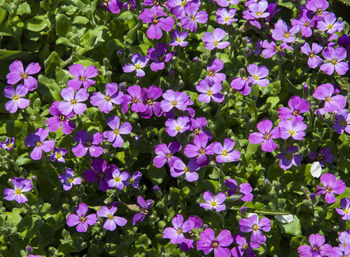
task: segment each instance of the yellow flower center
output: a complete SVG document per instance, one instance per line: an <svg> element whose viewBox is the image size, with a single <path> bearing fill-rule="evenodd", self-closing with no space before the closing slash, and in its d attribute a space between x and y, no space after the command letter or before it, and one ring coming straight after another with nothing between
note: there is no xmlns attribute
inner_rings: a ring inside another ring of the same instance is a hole
<svg viewBox="0 0 350 257"><path fill-rule="evenodd" d="M259 80L259 76L257 75L253 75L253 79L255 80Z"/></svg>
<svg viewBox="0 0 350 257"><path fill-rule="evenodd" d="M344 211L345 214L348 214L350 211L348 208L345 208Z"/></svg>
<svg viewBox="0 0 350 257"><path fill-rule="evenodd" d="M59 115L60 122L61 121L65 121L66 117L65 116L61 114L62 115Z"/></svg>
<svg viewBox="0 0 350 257"><path fill-rule="evenodd" d="M327 27L328 30L331 30L333 27L332 23L331 25L330 23Z"/></svg>
<svg viewBox="0 0 350 257"><path fill-rule="evenodd" d="M310 23L309 22L305 22L304 26L307 27L311 26L310 25Z"/></svg>
<svg viewBox="0 0 350 257"><path fill-rule="evenodd" d="M186 166L185 166L183 171L186 173L190 171L190 169Z"/></svg>
<svg viewBox="0 0 350 257"><path fill-rule="evenodd" d="M196 135L200 134L201 130L198 128L194 129L194 132L192 132Z"/></svg>
<svg viewBox="0 0 350 257"><path fill-rule="evenodd" d="M120 177L115 177L114 180L116 182L120 182L121 181Z"/></svg>
<svg viewBox="0 0 350 257"><path fill-rule="evenodd" d="M40 147L42 144L42 142L41 141L37 141L36 143L36 147Z"/></svg>
<svg viewBox="0 0 350 257"><path fill-rule="evenodd" d="M314 53L310 53L309 57L311 58L315 57L315 54Z"/></svg>
<svg viewBox="0 0 350 257"><path fill-rule="evenodd" d="M181 43L183 41L182 38L178 38L175 40L179 43Z"/></svg>
<svg viewBox="0 0 350 257"><path fill-rule="evenodd" d="M155 104L154 103L152 99L148 99L147 102L147 104L151 106Z"/></svg>
<svg viewBox="0 0 350 257"><path fill-rule="evenodd" d="M226 22L230 21L230 17L228 16L227 15L224 19L225 23Z"/></svg>
<svg viewBox="0 0 350 257"><path fill-rule="evenodd" d="M288 32L287 31L284 35L285 38L289 38L290 37L290 33Z"/></svg>
<svg viewBox="0 0 350 257"><path fill-rule="evenodd" d="M153 24L157 24L159 21L158 22L157 18L154 18L152 22Z"/></svg>
<svg viewBox="0 0 350 257"><path fill-rule="evenodd" d="M320 8L319 8L316 13L317 15L321 16L323 14L323 10Z"/></svg>
<svg viewBox="0 0 350 257"><path fill-rule="evenodd" d="M332 59L331 62L332 65L336 65L338 61L337 59Z"/></svg>
<svg viewBox="0 0 350 257"><path fill-rule="evenodd" d="M172 153L168 153L167 155L166 153L166 158L169 159L172 157Z"/></svg>
<svg viewBox="0 0 350 257"><path fill-rule="evenodd" d="M18 101L20 99L18 95L16 94L15 93L12 97L13 101Z"/></svg>
<svg viewBox="0 0 350 257"><path fill-rule="evenodd" d="M293 154L289 153L288 152L285 156L287 160L292 160L293 158Z"/></svg>
<svg viewBox="0 0 350 257"><path fill-rule="evenodd" d="M81 80L83 82L87 80L88 79L84 76L80 76L79 80L80 78L80 82Z"/></svg>
<svg viewBox="0 0 350 257"><path fill-rule="evenodd" d="M266 140L270 139L271 135L268 133L267 132L264 136L265 141Z"/></svg>
<svg viewBox="0 0 350 257"><path fill-rule="evenodd" d="M222 152L223 157L224 156L228 156L228 152L225 148Z"/></svg>
<svg viewBox="0 0 350 257"><path fill-rule="evenodd" d="M219 41L218 43L218 41L213 41L213 45L216 46L218 46Z"/></svg>
<svg viewBox="0 0 350 257"><path fill-rule="evenodd" d="M218 242L214 241L213 240L212 247L213 248L217 248L218 246Z"/></svg>
<svg viewBox="0 0 350 257"><path fill-rule="evenodd" d="M17 195L21 195L22 194L22 190L20 188L16 188L15 191L16 196Z"/></svg>
<svg viewBox="0 0 350 257"><path fill-rule="evenodd" d="M61 159L62 158L62 154L58 152L57 154L56 152L56 157L57 159Z"/></svg>
<svg viewBox="0 0 350 257"><path fill-rule="evenodd" d="M133 66L135 67L134 68L138 70L141 69L141 65L137 64Z"/></svg>
<svg viewBox="0 0 350 257"><path fill-rule="evenodd" d="M201 148L199 151L200 156L201 155L204 155L205 153L205 149Z"/></svg>
<svg viewBox="0 0 350 257"><path fill-rule="evenodd" d="M113 220L114 218L112 214L108 214L107 216L108 220Z"/></svg>
<svg viewBox="0 0 350 257"><path fill-rule="evenodd" d="M81 216L80 219L80 220L83 224L87 219L85 216Z"/></svg>
<svg viewBox="0 0 350 257"><path fill-rule="evenodd" d="M24 79L28 78L28 74L26 73L22 73L21 75L23 79Z"/></svg>
<svg viewBox="0 0 350 257"><path fill-rule="evenodd" d="M289 130L289 134L292 136L296 134L297 133L293 130Z"/></svg>
<svg viewBox="0 0 350 257"><path fill-rule="evenodd" d="M340 121L341 126L345 127L346 125L347 127L347 121L345 120L341 120L343 121Z"/></svg>
<svg viewBox="0 0 350 257"><path fill-rule="evenodd" d="M296 109L295 111L293 111L292 115L297 116L299 115L299 113Z"/></svg>
<svg viewBox="0 0 350 257"><path fill-rule="evenodd" d="M330 97L326 97L325 100L327 102L329 102L333 99Z"/></svg>
<svg viewBox="0 0 350 257"><path fill-rule="evenodd" d="M108 95L103 99L108 102L111 100L111 97Z"/></svg>
<svg viewBox="0 0 350 257"><path fill-rule="evenodd" d="M176 100L174 100L170 103L174 106L176 106L178 104Z"/></svg>
<svg viewBox="0 0 350 257"><path fill-rule="evenodd" d="M256 13L257 16L261 16L262 14L262 12L260 11Z"/></svg>
<svg viewBox="0 0 350 257"><path fill-rule="evenodd" d="M118 135L120 134L120 131L118 129L114 129L113 132L113 134Z"/></svg>
<svg viewBox="0 0 350 257"><path fill-rule="evenodd" d="M332 190L328 185L325 189L326 193L328 193L332 192Z"/></svg>
<svg viewBox="0 0 350 257"><path fill-rule="evenodd" d="M208 71L208 76L213 77L211 76L215 76L215 72L211 70Z"/></svg>
<svg viewBox="0 0 350 257"><path fill-rule="evenodd" d="M254 231L258 231L259 230L259 226L256 224L254 224L252 228Z"/></svg>
<svg viewBox="0 0 350 257"><path fill-rule="evenodd" d="M129 183L132 184L133 184L135 180L132 178L130 180L129 178Z"/></svg>
<svg viewBox="0 0 350 257"><path fill-rule="evenodd" d="M207 92L207 96L210 96L208 97L212 96L213 92L212 94L212 90L208 90Z"/></svg>
<svg viewBox="0 0 350 257"><path fill-rule="evenodd" d="M216 207L217 205L216 201L212 201L211 204L211 206Z"/></svg>
<svg viewBox="0 0 350 257"><path fill-rule="evenodd" d="M71 102L71 105L73 105L77 104L77 100L75 99L73 99L69 102Z"/></svg>
<svg viewBox="0 0 350 257"><path fill-rule="evenodd" d="M249 248L249 245L246 243L244 243L242 247L245 251L246 250Z"/></svg>
<svg viewBox="0 0 350 257"><path fill-rule="evenodd" d="M192 15L191 18L192 21L195 21L196 19L196 17Z"/></svg>
<svg viewBox="0 0 350 257"><path fill-rule="evenodd" d="M67 180L69 183L73 183L74 182L74 178L70 177L72 178L68 178Z"/></svg>
<svg viewBox="0 0 350 257"><path fill-rule="evenodd" d="M184 7L185 7L186 3L187 5L187 0L183 0L181 3L181 6Z"/></svg>
<svg viewBox="0 0 350 257"><path fill-rule="evenodd" d="M178 132L181 132L179 131L183 128L180 126L178 126L174 129Z"/></svg>
<svg viewBox="0 0 350 257"><path fill-rule="evenodd" d="M178 228L177 231L178 234L182 234L182 231L184 231L180 228Z"/></svg>

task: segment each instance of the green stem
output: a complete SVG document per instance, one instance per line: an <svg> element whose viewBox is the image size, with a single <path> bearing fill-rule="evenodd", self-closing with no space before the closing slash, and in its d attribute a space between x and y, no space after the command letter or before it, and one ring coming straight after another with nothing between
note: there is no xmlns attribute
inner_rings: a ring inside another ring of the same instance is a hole
<svg viewBox="0 0 350 257"><path fill-rule="evenodd" d="M251 212L258 213L256 214L273 215L287 215L291 214L290 212L275 210L257 210L250 208L246 208L249 210L247 211L252 210ZM241 207L231 206L233 207L230 207L231 210L241 211Z"/></svg>

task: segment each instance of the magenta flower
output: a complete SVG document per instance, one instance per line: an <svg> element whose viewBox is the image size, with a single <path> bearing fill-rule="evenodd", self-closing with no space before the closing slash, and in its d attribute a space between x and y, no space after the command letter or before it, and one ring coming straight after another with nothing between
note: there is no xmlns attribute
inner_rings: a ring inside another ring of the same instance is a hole
<svg viewBox="0 0 350 257"><path fill-rule="evenodd" d="M292 119L292 120L296 119L303 120L303 116L299 115L308 112L310 108L310 103L306 100L297 96L293 96L289 99L288 104L289 108L285 107L281 107L278 111L279 117L281 120L285 120Z"/></svg>
<svg viewBox="0 0 350 257"><path fill-rule="evenodd" d="M42 155L42 151L46 152L50 152L54 147L56 141L52 140L43 141L48 137L49 133L46 129L40 128L38 129L37 129L35 133L31 133L25 138L24 142L27 147L34 147L34 148L30 155L33 160L37 160L41 159Z"/></svg>
<svg viewBox="0 0 350 257"><path fill-rule="evenodd" d="M162 70L165 68L165 63L169 62L172 59L176 52L172 51L172 52L167 53L167 44L162 43L158 43L155 48L151 48L148 50L147 57L151 60L153 61L150 66L150 69L155 72Z"/></svg>
<svg viewBox="0 0 350 257"><path fill-rule="evenodd" d="M167 147L167 145L163 143L161 144L160 144L155 147L155 152L158 156L154 157L153 162L157 168L159 168L163 167L166 162L168 162L169 166L172 166L173 162L178 159L180 158L173 155L173 154L180 151L182 147L180 143L176 142L170 142Z"/></svg>
<svg viewBox="0 0 350 257"><path fill-rule="evenodd" d="M74 177L74 170L67 168L65 172L59 175L58 177L63 185L63 188L65 191L69 191L72 187L74 185L80 185L82 181L81 177Z"/></svg>
<svg viewBox="0 0 350 257"><path fill-rule="evenodd" d="M69 87L67 88L63 88L61 91L61 95L64 100L66 100L65 102L61 102L58 107L59 111L64 115L67 115L73 112L76 114L80 114L84 113L87 108L86 104L80 102L83 102L87 100L89 96L89 94L86 89L83 88L78 90L75 95L75 91L73 88Z"/></svg>
<svg viewBox="0 0 350 257"><path fill-rule="evenodd" d="M142 98L144 102L144 105L146 109L144 112L140 113L141 118L149 119L153 114L153 112L156 117L160 117L163 113L159 102L154 101L159 98L162 94L162 90L161 88L154 85L151 85L148 89L146 88L142 88Z"/></svg>
<svg viewBox="0 0 350 257"><path fill-rule="evenodd" d="M334 195L335 194L341 194L345 191L346 187L346 184L341 180L336 180L335 175L328 173L326 173L321 175L320 180L324 187L319 187L321 186L316 185L317 188L316 193L317 195L324 194L325 194L325 199L326 203L331 204L337 201L337 200Z"/></svg>
<svg viewBox="0 0 350 257"><path fill-rule="evenodd" d="M207 67L207 75L205 79L206 80L217 83L219 83L223 82L226 78L226 77L225 73L219 73L224 67L224 62L219 59L214 59L214 60L211 65Z"/></svg>
<svg viewBox="0 0 350 257"><path fill-rule="evenodd" d="M103 154L103 148L99 145L103 140L103 134L100 132L95 133L91 139L87 131L83 130L81 130L76 133L74 140L79 143L78 144L72 148L72 152L76 157L85 156L89 150L89 152L90 156L94 157L98 157Z"/></svg>
<svg viewBox="0 0 350 257"><path fill-rule="evenodd" d="M231 88L235 89L236 90L243 95L249 95L251 91L251 87L247 77L235 77L231 82Z"/></svg>
<svg viewBox="0 0 350 257"><path fill-rule="evenodd" d="M22 98L28 93L28 89L20 83L15 89L11 86L6 86L4 89L4 96L7 98L11 99L10 101L6 102L5 107L5 109L11 113L13 113L17 112L18 108L23 109L27 108L30 104L30 100L28 99Z"/></svg>
<svg viewBox="0 0 350 257"><path fill-rule="evenodd" d="M189 127L190 120L189 118L185 116L180 116L182 117L178 117L178 119L169 119L165 122L166 130L169 136L174 137L179 133L182 133L188 130L190 126Z"/></svg>
<svg viewBox="0 0 350 257"><path fill-rule="evenodd" d="M301 48L301 52L308 56L308 64L309 68L315 68L319 66L323 63L323 59L321 57L317 56L318 53L322 51L323 47L320 45L316 43L313 43L312 46L312 50L307 42Z"/></svg>
<svg viewBox="0 0 350 257"><path fill-rule="evenodd" d="M27 192L31 190L32 188L32 184L30 179L24 179L20 177L15 177L11 179L14 187L14 189L6 188L4 190L4 197L7 201L11 201L15 200L18 204L24 203L28 201L27 197L23 194L23 192Z"/></svg>
<svg viewBox="0 0 350 257"><path fill-rule="evenodd" d="M262 143L261 148L263 151L267 152L271 152L275 150L276 149L276 145L273 139L279 138L279 127L272 129L273 125L273 124L270 120L265 119L257 124L257 127L260 132L255 132L250 134L249 137L249 142L253 144L258 144Z"/></svg>
<svg viewBox="0 0 350 257"><path fill-rule="evenodd" d="M122 104L127 104L132 103L131 108L131 110L135 112L142 113L146 111L147 107L147 106L144 105L143 100L143 95L141 87L138 85L134 85L136 86L129 86L127 89L128 94L126 95L124 95L124 103Z"/></svg>
<svg viewBox="0 0 350 257"><path fill-rule="evenodd" d="M342 95L340 95L332 96L334 92L334 88L332 84L328 83L320 85L316 88L312 96L316 98L316 99L323 100L325 101L323 109L321 109L321 113L330 112L334 112L342 110L345 106L347 101L346 102L346 98Z"/></svg>
<svg viewBox="0 0 350 257"><path fill-rule="evenodd" d="M216 11L217 18L216 16L216 22L219 24L226 25L230 25L234 22L238 20L239 19L235 19L234 17L236 13L236 9L234 8L232 8L227 11L227 9L223 8L221 8Z"/></svg>
<svg viewBox="0 0 350 257"><path fill-rule="evenodd" d="M272 38L275 40L280 40L286 43L293 43L295 40L295 34L299 32L300 29L298 25L292 26L289 30L285 21L281 20L278 20L276 24L275 22L275 27L272 31Z"/></svg>
<svg viewBox="0 0 350 257"><path fill-rule="evenodd" d="M118 91L118 84L116 83L107 83L105 87L105 91L106 93L105 95L100 92L94 92L91 98L90 99L91 104L95 106L98 106L99 110L105 113L108 113L113 110L113 104L118 105L122 104L124 94L120 91Z"/></svg>
<svg viewBox="0 0 350 257"><path fill-rule="evenodd" d="M215 153L214 152L215 143L213 143L207 146L208 140L208 136L204 134L199 134L194 137L193 144L187 144L185 148L184 149L184 153L188 158L192 158L197 157L197 164L200 166L204 166L208 165L209 161L207 154L211 155Z"/></svg>
<svg viewBox="0 0 350 257"><path fill-rule="evenodd" d="M24 88L25 87L26 87L28 91L32 91L36 89L38 85L37 80L33 77L28 75L32 75L37 73L40 72L41 68L39 64L40 63L35 63L33 62L29 64L25 70L24 70L22 62L18 60L14 60L10 65L9 68L10 72L6 76L8 84L12 85L16 84L23 79Z"/></svg>
<svg viewBox="0 0 350 257"><path fill-rule="evenodd" d="M122 139L121 134L130 134L132 127L130 123L129 122L125 122L122 124L120 124L120 120L118 116L112 116L107 119L107 123L108 125L112 130L103 132L103 135L106 139L107 141L112 143L112 146L116 148L122 146L124 142L123 137Z"/></svg>
<svg viewBox="0 0 350 257"><path fill-rule="evenodd" d="M119 168L118 167L114 167L111 171L111 179L107 180L107 182L108 186L112 188L116 188L120 190L122 190L127 182L127 181L129 178L129 173L124 171L125 172L120 172Z"/></svg>
<svg viewBox="0 0 350 257"><path fill-rule="evenodd" d="M106 206L102 206L100 210L97 211L97 215L100 217L104 217L107 218L107 219L103 226L106 230L113 231L118 227L116 226L123 226L127 223L127 219L118 216L114 216L114 214L117 210L117 207L113 206L110 209Z"/></svg>
<svg viewBox="0 0 350 257"><path fill-rule="evenodd" d="M327 47L322 51L322 55L325 59L329 61L321 65L320 69L328 75L332 75L334 71L334 70L340 75L344 75L348 70L348 63L346 62L342 62L347 56L347 54L346 49L340 46L339 47L335 49L331 47Z"/></svg>
<svg viewBox="0 0 350 257"><path fill-rule="evenodd" d="M337 21L335 14L331 13L327 13L329 14L324 15L322 20L319 20L317 23L317 28L321 31L327 31L328 34L334 34L335 32L339 32L343 30L343 26L344 26L343 22Z"/></svg>
<svg viewBox="0 0 350 257"><path fill-rule="evenodd" d="M64 155L65 156L67 152L67 149L66 148L62 148L60 149L56 147L54 147L52 155L51 154L50 159L53 163L53 161L57 161L63 163L65 163Z"/></svg>
<svg viewBox="0 0 350 257"><path fill-rule="evenodd" d="M171 31L175 23L174 19L172 17L160 18L161 17L167 16L167 14L163 9L161 6L154 6L150 9L144 9L139 16L139 17L143 22L144 23L149 23L151 24L148 29L146 33L147 37L151 39L160 39L162 36L162 31L166 31L167 32Z"/></svg>
<svg viewBox="0 0 350 257"><path fill-rule="evenodd" d="M198 101L206 103L209 103L212 99L215 103L216 102L220 103L224 101L224 96L220 92L222 88L220 82L211 81L205 80L198 81L200 82L196 85L196 90L202 94L198 94Z"/></svg>
<svg viewBox="0 0 350 257"><path fill-rule="evenodd" d="M135 71L136 71L136 77L143 77L145 76L145 72L141 69L144 68L146 66L149 60L149 58L143 56L138 53L134 53L131 58L132 64L130 63L128 63L123 66L123 70L125 73L129 73Z"/></svg>
<svg viewBox="0 0 350 257"><path fill-rule="evenodd" d="M186 31L182 31L181 34L178 30L174 30L171 34L173 40L170 41L169 45L174 47L178 46L185 47L188 45L188 41L185 41L188 35L188 32Z"/></svg>
<svg viewBox="0 0 350 257"><path fill-rule="evenodd" d="M335 123L333 126L333 128L337 133L341 134L345 131L350 134L350 117L349 113L345 110L341 111L339 111L336 116Z"/></svg>
<svg viewBox="0 0 350 257"><path fill-rule="evenodd" d="M227 192L228 196L237 195L237 194L242 196L240 199L245 202L250 201L254 198L253 194L251 193L253 189L249 183L243 183L238 186L236 181L233 179L229 178L224 181L225 187L226 185L229 189Z"/></svg>
<svg viewBox="0 0 350 257"><path fill-rule="evenodd" d="M75 123L69 120L71 118L75 115L74 114L73 112L71 112L66 115L62 114L62 113L59 109L60 102L56 101L55 102L54 101L49 109L50 113L53 117L48 118L46 122L47 126L51 133L52 132L57 132L62 125L62 132L67 135L72 133L72 132L76 127Z"/></svg>
<svg viewBox="0 0 350 257"><path fill-rule="evenodd" d="M350 220L350 200L347 198L342 198L340 201L340 207L342 208L336 208L335 211L340 215L341 215L343 220Z"/></svg>
<svg viewBox="0 0 350 257"><path fill-rule="evenodd" d="M147 215L148 216L149 214L149 210L152 206L153 205L153 201L150 199L149 198L146 202L142 196L138 196L137 199L137 201L140 206L140 212L134 215L133 218L133 225L134 225L138 222L143 222Z"/></svg>
<svg viewBox="0 0 350 257"><path fill-rule="evenodd" d="M260 231L269 232L271 228L271 223L269 219L265 217L259 220L258 215L254 214L248 218L242 218L239 223L239 228L241 232L247 233L252 232L250 240L250 244L252 248L257 248L262 244L266 242L266 236Z"/></svg>
<svg viewBox="0 0 350 257"><path fill-rule="evenodd" d="M163 232L163 238L165 238L170 239L171 244L180 244L184 242L186 238L185 237L184 233L187 233L191 231L195 226L194 222L190 219L184 222L183 216L181 214L177 214L172 220L173 227L166 227Z"/></svg>
<svg viewBox="0 0 350 257"><path fill-rule="evenodd" d="M185 8L188 4L188 3L192 1L184 0L169 0L165 2L167 9L170 10L173 15L178 19L180 19L185 16Z"/></svg>
<svg viewBox="0 0 350 257"><path fill-rule="evenodd" d="M290 120L280 121L278 126L280 130L280 138L285 139L291 137L295 140L302 140L305 136L305 131L307 127L307 126L303 121L296 119L292 120Z"/></svg>
<svg viewBox="0 0 350 257"><path fill-rule="evenodd" d="M323 256L328 256L328 251L332 250L332 246L328 244L323 244L325 243L325 239L323 235L319 234L311 234L309 237L309 242L311 246L305 245L303 245L298 247L298 252L300 257L304 257Z"/></svg>
<svg viewBox="0 0 350 257"><path fill-rule="evenodd" d="M216 48L221 49L223 49L229 46L230 44L228 41L220 42L222 40L226 37L226 32L223 30L219 28L217 28L212 32L205 32L202 38L203 43L204 42L206 50L212 50Z"/></svg>
<svg viewBox="0 0 350 257"><path fill-rule="evenodd" d="M215 210L216 212L220 212L226 210L226 206L223 202L226 200L226 196L225 194L221 192L214 196L212 192L208 191L205 191L203 195L203 199L207 202L203 203L200 203L200 207L201 207L208 210Z"/></svg>
<svg viewBox="0 0 350 257"><path fill-rule="evenodd" d="M122 5L123 3L119 0L107 0L109 1L104 1L102 5L103 7L112 13L117 14L115 13L120 13L121 7L122 9Z"/></svg>
<svg viewBox="0 0 350 257"><path fill-rule="evenodd" d="M223 146L221 143L217 142L214 148L214 153L217 154L216 159L217 162L220 163L231 162L238 161L240 156L240 155L239 151L233 149L235 145L235 141L234 141L229 138L225 138Z"/></svg>
<svg viewBox="0 0 350 257"><path fill-rule="evenodd" d="M99 159L94 159L92 160L91 169L86 170L84 173L84 180L90 183L95 183L93 182L99 181L99 189L105 192L108 189L112 189L107 185L107 181L110 177L110 172L115 166L116 165L111 165L107 167L107 163L104 159L98 158Z"/></svg>
<svg viewBox="0 0 350 257"><path fill-rule="evenodd" d="M98 219L97 215L95 214L91 214L86 216L86 214L88 210L88 206L84 203L79 203L76 213L79 215L73 214L71 214L68 216L66 221L68 226L72 227L77 225L76 230L79 232L86 232L88 228L89 225L93 225L97 223Z"/></svg>
<svg viewBox="0 0 350 257"><path fill-rule="evenodd" d="M249 245L249 244L246 239L246 238L241 235L235 235L233 238L233 243L238 245L231 249L231 253L233 257L240 257L244 256L245 253L247 257L257 257L257 256Z"/></svg>
<svg viewBox="0 0 350 257"><path fill-rule="evenodd" d="M186 16L185 16L181 18L181 23L184 29L188 29L192 32L196 32L197 30L197 23L204 24L206 23L208 19L208 15L206 11L202 10L203 11L198 11L201 5L200 1L196 2L191 2L186 5L184 9Z"/></svg>
<svg viewBox="0 0 350 257"><path fill-rule="evenodd" d="M91 85L95 85L96 81L89 79L95 77L98 75L98 71L96 67L93 65L89 66L86 68L81 64L77 63L77 64L72 65L69 67L69 71L72 76L77 77L73 79L68 81L67 85L75 90L81 89L80 88L82 84L85 89L88 89Z"/></svg>
<svg viewBox="0 0 350 257"><path fill-rule="evenodd" d="M182 175L185 174L185 179L189 182L193 182L198 180L198 174L196 171L200 168L197 164L195 159L193 158L191 158L187 166L181 159L179 159L175 160L171 166L170 168L170 172L172 177L177 177Z"/></svg>
<svg viewBox="0 0 350 257"><path fill-rule="evenodd" d="M260 86L265 87L269 84L269 80L265 78L268 76L269 72L268 68L267 68L264 66L263 65L259 66L255 64L249 64L247 67L247 69L249 73L251 76L248 77L248 81L252 84L256 84Z"/></svg>
<svg viewBox="0 0 350 257"><path fill-rule="evenodd" d="M196 135L205 134L210 140L212 137L211 132L207 130L203 130L203 128L207 126L207 122L206 118L202 117L197 117L196 119L192 118L191 117L191 122L190 131L193 131L192 135Z"/></svg>
<svg viewBox="0 0 350 257"><path fill-rule="evenodd" d="M208 254L212 251L214 251L214 256L217 257L230 257L231 255L230 249L226 248L231 245L233 241L232 235L230 231L225 229L220 232L216 238L215 239L215 234L214 230L210 228L206 228L200 235L200 240L197 241L197 250L202 250L206 256Z"/></svg>
<svg viewBox="0 0 350 257"><path fill-rule="evenodd" d="M298 166L301 164L302 159L302 155L300 154L294 154L298 151L298 147L296 146L289 146L291 147L287 147L286 151L277 155L276 156L277 159L280 159L279 164L279 165L283 170L287 170L293 166L291 165Z"/></svg>
<svg viewBox="0 0 350 257"><path fill-rule="evenodd" d="M161 107L164 112L168 112L174 108L176 108L183 111L186 110L186 109L188 105L192 105L193 103L187 94L188 93L175 91L169 89L164 92L162 96L163 96L164 100L161 101Z"/></svg>

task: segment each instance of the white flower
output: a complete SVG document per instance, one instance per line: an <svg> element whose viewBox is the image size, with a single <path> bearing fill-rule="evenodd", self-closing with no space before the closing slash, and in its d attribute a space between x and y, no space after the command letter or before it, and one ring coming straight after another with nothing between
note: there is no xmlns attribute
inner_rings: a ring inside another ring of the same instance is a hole
<svg viewBox="0 0 350 257"><path fill-rule="evenodd" d="M319 178L321 174L322 170L320 163L318 161L314 162L311 166L311 167L310 171L312 176L316 178Z"/></svg>

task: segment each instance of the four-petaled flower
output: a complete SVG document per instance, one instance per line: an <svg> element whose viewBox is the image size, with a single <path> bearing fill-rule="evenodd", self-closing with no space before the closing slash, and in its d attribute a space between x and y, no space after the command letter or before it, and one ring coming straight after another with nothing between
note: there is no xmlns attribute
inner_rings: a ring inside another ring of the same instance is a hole
<svg viewBox="0 0 350 257"><path fill-rule="evenodd" d="M114 214L117 210L117 207L113 206L110 209L106 206L102 206L100 210L97 211L97 215L100 217L104 217L107 218L107 219L103 226L106 230L113 231L117 228L117 224L119 226L124 226L127 222L127 220L125 218L117 216L114 216Z"/></svg>
<svg viewBox="0 0 350 257"><path fill-rule="evenodd" d="M76 213L78 214L70 214L67 218L67 225L71 227L76 226L76 230L79 232L86 232L89 226L96 224L98 220L98 218L96 214L91 214L86 216L86 214L88 210L88 206L84 203L79 203Z"/></svg>
<svg viewBox="0 0 350 257"><path fill-rule="evenodd" d="M14 200L18 203L24 203L28 201L27 197L23 194L23 192L27 192L31 190L32 188L32 184L30 179L24 179L20 177L16 177L12 178L12 184L13 182L14 189L6 188L4 191L5 199L9 201L13 201Z"/></svg>
<svg viewBox="0 0 350 257"><path fill-rule="evenodd" d="M69 71L72 76L77 77L68 81L67 85L75 90L81 89L80 88L82 84L85 89L88 89L91 85L95 85L96 81L89 79L95 77L98 75L98 71L96 67L93 65L89 66L86 68L81 64L77 63L69 67Z"/></svg>
<svg viewBox="0 0 350 257"><path fill-rule="evenodd" d="M207 191L203 193L203 199L207 202L203 203L200 203L200 207L204 208L205 209L210 210L212 209L216 211L216 212L220 212L226 210L226 205L222 203L226 200L226 196L225 194L221 192L214 196L212 192L208 191Z"/></svg>
<svg viewBox="0 0 350 257"><path fill-rule="evenodd" d="M230 231L225 229L220 232L217 237L215 237L215 233L213 229L209 228L206 228L200 235L200 239L197 243L197 250L202 250L206 256L208 254L212 251L214 251L214 256L217 257L227 257L231 256L231 252L230 251L227 247L231 245L233 241L233 239L232 235Z"/></svg>

